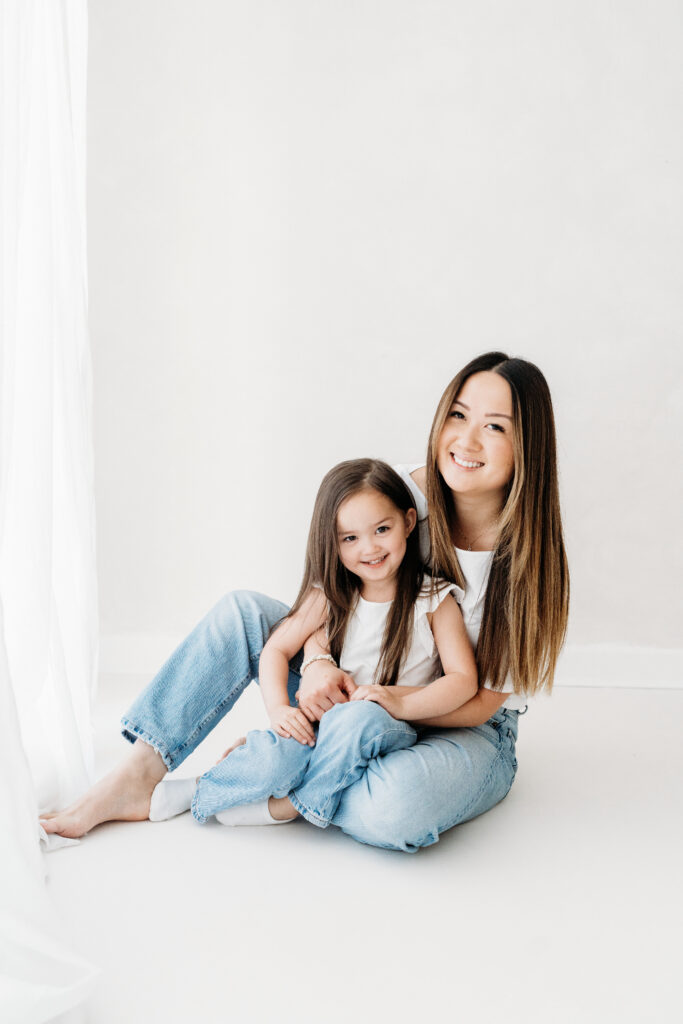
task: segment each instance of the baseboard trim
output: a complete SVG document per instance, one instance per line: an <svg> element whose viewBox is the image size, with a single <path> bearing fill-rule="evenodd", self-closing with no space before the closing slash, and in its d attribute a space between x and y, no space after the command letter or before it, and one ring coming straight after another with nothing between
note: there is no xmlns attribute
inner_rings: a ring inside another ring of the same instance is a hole
<svg viewBox="0 0 683 1024"><path fill-rule="evenodd" d="M567 645L563 651L558 662L555 684L561 686L588 686L655 689L683 687L683 649L616 645Z"/></svg>
<svg viewBox="0 0 683 1024"><path fill-rule="evenodd" d="M572 686L657 689L683 687L683 649L672 649L618 645L567 645L560 656L555 682L555 686ZM139 675L153 677L183 637L171 634L103 634L100 639L100 672L104 675Z"/></svg>

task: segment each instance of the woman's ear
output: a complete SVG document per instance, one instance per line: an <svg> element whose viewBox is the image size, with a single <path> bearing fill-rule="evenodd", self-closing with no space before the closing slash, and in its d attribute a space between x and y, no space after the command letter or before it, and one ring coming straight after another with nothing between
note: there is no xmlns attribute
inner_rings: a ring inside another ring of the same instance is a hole
<svg viewBox="0 0 683 1024"><path fill-rule="evenodd" d="M414 528L416 524L417 520L417 514L416 510L411 508L405 512L406 536L407 538Z"/></svg>

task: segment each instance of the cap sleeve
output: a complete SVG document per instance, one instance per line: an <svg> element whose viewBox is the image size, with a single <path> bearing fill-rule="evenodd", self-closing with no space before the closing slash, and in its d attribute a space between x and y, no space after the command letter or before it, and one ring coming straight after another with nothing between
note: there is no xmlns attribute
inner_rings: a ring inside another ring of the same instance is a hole
<svg viewBox="0 0 683 1024"><path fill-rule="evenodd" d="M445 580L435 579L426 581L422 592L415 605L415 624L416 634L428 655L432 656L437 653L433 633L427 616L435 611L451 593L460 606L464 598L464 591L458 585Z"/></svg>
<svg viewBox="0 0 683 1024"><path fill-rule="evenodd" d="M424 494L412 478L411 473L415 470L421 468L421 464L397 464L392 467L399 475L410 491L415 502L419 521L427 520L428 511L427 500Z"/></svg>
<svg viewBox="0 0 683 1024"><path fill-rule="evenodd" d="M422 593L418 601L424 600L427 606L426 611L431 614L438 608L448 594L452 593L459 605L461 605L465 596L464 590L455 584L443 579L435 578L427 580Z"/></svg>

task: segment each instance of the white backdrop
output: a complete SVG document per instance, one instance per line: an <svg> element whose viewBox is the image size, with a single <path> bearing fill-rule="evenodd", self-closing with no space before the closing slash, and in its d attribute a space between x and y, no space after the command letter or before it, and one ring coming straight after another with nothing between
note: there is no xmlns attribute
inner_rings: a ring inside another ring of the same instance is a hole
<svg viewBox="0 0 683 1024"><path fill-rule="evenodd" d="M392 461L420 460L437 399L450 377L475 354L496 347L538 362L548 377L556 407L573 599L565 678L580 681L673 682L681 664L675 572L681 561L681 215L683 42L678 2L582 0L567 5L539 0L463 2L456 0L194 0L90 0L89 136L90 325L95 364L95 440L103 669L146 670L227 589L249 586L290 600L298 586L311 502L323 472L341 458L374 454Z"/></svg>

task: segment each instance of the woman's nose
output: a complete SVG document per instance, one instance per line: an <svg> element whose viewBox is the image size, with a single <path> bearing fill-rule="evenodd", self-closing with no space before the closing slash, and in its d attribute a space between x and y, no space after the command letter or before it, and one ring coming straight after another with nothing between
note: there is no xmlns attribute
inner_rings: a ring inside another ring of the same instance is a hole
<svg viewBox="0 0 683 1024"><path fill-rule="evenodd" d="M481 443L478 437L478 433L474 425L467 423L462 423L458 436L458 441L462 447L470 451L481 450Z"/></svg>

